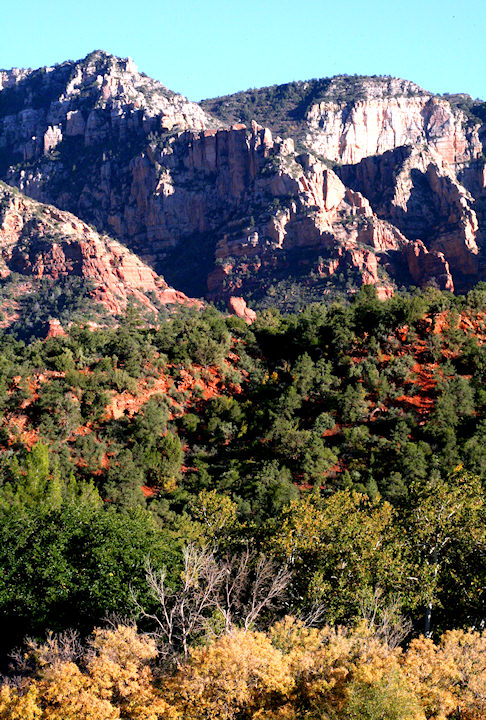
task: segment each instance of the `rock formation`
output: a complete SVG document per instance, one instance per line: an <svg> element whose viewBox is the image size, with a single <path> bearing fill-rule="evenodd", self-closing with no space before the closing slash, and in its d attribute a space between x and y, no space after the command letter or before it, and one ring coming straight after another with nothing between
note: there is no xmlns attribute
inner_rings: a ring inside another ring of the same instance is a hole
<svg viewBox="0 0 486 720"><path fill-rule="evenodd" d="M481 242L486 222L486 178L483 159L481 114L462 108L468 100L434 96L409 82L392 78L334 78L259 90L195 104L139 73L130 59L121 60L98 50L83 60L34 71L0 71L0 176L29 196L76 215L71 242L54 243L31 235L27 250L14 249L0 272L18 271L36 277L87 273L98 284L109 266L108 295L99 289L99 300L114 313L121 309L117 297L140 292L148 309L148 293L155 293L159 302L183 301L185 296L162 286L156 273L163 273L170 283L188 294L220 301L290 307L341 292L354 292L363 284L374 283L381 297L389 296L399 286L431 282L448 289L465 290L482 277Z"/></svg>
<svg viewBox="0 0 486 720"><path fill-rule="evenodd" d="M120 59L101 51L95 51L79 62L69 62L33 71L20 70L0 71L0 89L2 93L2 111L0 115L0 148L7 150L11 156L24 161L31 161L49 153L66 138L77 138L86 147L119 139L129 141L136 137L163 130L212 127L214 123L200 107L139 72L131 59Z"/></svg>
<svg viewBox="0 0 486 720"><path fill-rule="evenodd" d="M289 133L300 140L309 150L330 160L345 163L355 163L366 157L378 154L406 145L429 144L447 162L471 161L482 154L482 146L479 136L481 122L444 97L438 97L409 81L388 77L338 76L333 78L292 83L240 93L202 102L203 107L223 119L231 118L233 122L245 119L249 113L260 122L283 134ZM467 96L461 96L460 100L473 101Z"/></svg>
<svg viewBox="0 0 486 720"><path fill-rule="evenodd" d="M311 106L306 115L308 130L306 137L306 145L315 152L329 159L345 163L356 163L364 158L383 153L401 146L409 146L428 143L445 162L453 163L477 158L483 150L478 135L479 123L469 126L465 115L461 112L454 112L448 101L424 93L410 96L405 89L398 95L392 96L370 97L355 101L352 105L325 101Z"/></svg>
<svg viewBox="0 0 486 720"><path fill-rule="evenodd" d="M251 324L255 320L257 315L252 309L248 307L244 299L240 297L233 297L235 296L229 298L228 306L229 310L238 317L244 319L247 324Z"/></svg>
<svg viewBox="0 0 486 720"><path fill-rule="evenodd" d="M57 318L50 318L47 324L47 328L46 337L62 337L67 335L63 328L60 322Z"/></svg>
<svg viewBox="0 0 486 720"><path fill-rule="evenodd" d="M404 254L407 261L410 274L414 282L419 286L426 284L434 280L438 288L442 290L454 291L454 286L448 263L445 258L443 253L434 251L429 252L422 241L417 240L407 244L404 250Z"/></svg>
<svg viewBox="0 0 486 720"><path fill-rule="evenodd" d="M478 222L473 206L473 198L457 180L450 168L435 151L420 146L399 148L374 157L366 158L354 165L343 166L337 170L343 181L369 198L371 205L379 217L385 218L396 226L409 240L420 240L428 250L443 253L449 264L458 286L464 286L471 283L478 273Z"/></svg>
<svg viewBox="0 0 486 720"><path fill-rule="evenodd" d="M124 246L107 236L102 236L73 215L48 205L44 205L22 195L19 191L0 182L0 273L5 287L10 281L12 297L16 296L19 285L21 292L35 291L38 281L43 279L54 280L77 277L89 282L89 297L93 305L99 304L112 315L120 315L126 308L129 301L157 316L162 305L192 302L181 293L168 287L167 283ZM57 319L51 319L48 335L62 334L63 330Z"/></svg>

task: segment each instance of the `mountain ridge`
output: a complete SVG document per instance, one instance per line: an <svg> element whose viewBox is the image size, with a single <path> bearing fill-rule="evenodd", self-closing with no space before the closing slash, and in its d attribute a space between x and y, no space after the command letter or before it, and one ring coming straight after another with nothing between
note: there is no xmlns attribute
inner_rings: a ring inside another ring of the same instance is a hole
<svg viewBox="0 0 486 720"><path fill-rule="evenodd" d="M403 286L432 283L443 289L463 291L483 277L482 248L486 222L483 104L463 95L437 96L408 81L390 77L346 76L284 84L193 103L139 72L132 60L96 50L83 59L33 71L0 71L0 148L0 178L33 198L67 211L118 240L184 293L226 304L236 295L258 308L274 303L289 310L303 303L355 292L363 284L374 284L383 298Z"/></svg>

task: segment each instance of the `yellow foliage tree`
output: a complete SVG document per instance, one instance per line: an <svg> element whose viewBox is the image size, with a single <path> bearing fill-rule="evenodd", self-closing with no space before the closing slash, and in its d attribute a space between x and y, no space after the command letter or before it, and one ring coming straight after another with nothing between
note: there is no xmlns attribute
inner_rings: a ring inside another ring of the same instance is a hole
<svg viewBox="0 0 486 720"><path fill-rule="evenodd" d="M326 617L331 623L356 616L359 612L360 602L364 595L369 595L375 587L379 586L386 597L393 596L400 591L405 595L405 583L407 560L404 547L397 532L395 512L389 502L371 501L367 496L355 492L342 491L334 493L330 498L322 498L313 494L289 504L282 513L280 527L271 543L271 551L290 564L302 583L302 594L310 601L319 601L327 607Z"/></svg>
<svg viewBox="0 0 486 720"><path fill-rule="evenodd" d="M24 688L12 688L6 682L0 689L0 718L3 720L39 720L42 715L42 711L39 705L39 700L37 687L29 681Z"/></svg>
<svg viewBox="0 0 486 720"><path fill-rule="evenodd" d="M4 684L0 691L0 720L87 720L177 720L178 716L175 710L166 703L153 685L149 662L154 659L157 653L154 642L148 637L137 634L136 629L130 626L120 626L109 630L96 630L93 640L79 663L87 669L83 672L73 659L65 659L62 644L55 638L51 638L42 646L31 645L30 655L37 665L36 676L27 680L16 689Z"/></svg>
<svg viewBox="0 0 486 720"><path fill-rule="evenodd" d="M463 720L483 720L486 716L486 632L453 630L445 633L442 637L439 644L435 645L431 639L422 637L413 640L405 656L403 668L412 686L420 699L428 720L444 720L451 717L459 717Z"/></svg>
<svg viewBox="0 0 486 720"><path fill-rule="evenodd" d="M158 655L154 639L138 634L135 627L118 625L117 629L95 629L94 638L91 644L94 654L88 665L89 674L100 696L120 709L122 717L131 720L155 720L162 718L169 720L177 717L176 713L162 698L153 685L152 671L149 664Z"/></svg>
<svg viewBox="0 0 486 720"><path fill-rule="evenodd" d="M0 719L5 720L39 720L118 720L120 716L118 709L99 696L96 688L89 677L82 673L74 662L60 662L54 664L42 677L33 679L19 688L12 689L5 685L0 692Z"/></svg>
<svg viewBox="0 0 486 720"><path fill-rule="evenodd" d="M270 713L285 705L294 683L288 665L282 653L272 645L269 638L264 633L239 630L230 635L225 635L209 646L192 649L189 665L181 669L177 675L168 685L173 704L181 709L184 720L233 720L244 710L247 718L271 717Z"/></svg>
<svg viewBox="0 0 486 720"><path fill-rule="evenodd" d="M379 712L385 712L387 718L401 720L417 720L424 717L406 677L400 667L401 653L399 649L393 649L373 636L364 625L352 630L327 626L321 629L307 628L301 621L288 617L272 627L270 634L274 644L284 653L294 680L293 704L295 708L308 707L309 718L354 718L357 705L362 701ZM363 720L368 717L363 708Z"/></svg>
<svg viewBox="0 0 486 720"><path fill-rule="evenodd" d="M0 688L0 720L237 720L395 720L484 720L486 713L486 632L456 630L445 633L438 644L424 637L414 640L406 652L389 646L364 625L351 629L327 627L319 629L309 628L295 618L286 618L273 626L268 633L236 630L205 646L193 648L186 663L156 683L150 667L157 654L153 640L129 626L95 630L92 639L83 650L73 637L57 638L52 636L42 645L31 643L25 658L29 667L35 666L35 671L16 685L3 684Z"/></svg>

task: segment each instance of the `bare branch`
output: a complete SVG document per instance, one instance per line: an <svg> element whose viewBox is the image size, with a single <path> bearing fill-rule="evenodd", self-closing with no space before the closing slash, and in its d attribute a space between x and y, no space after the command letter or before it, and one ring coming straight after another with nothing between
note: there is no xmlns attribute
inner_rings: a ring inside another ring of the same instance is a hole
<svg viewBox="0 0 486 720"><path fill-rule="evenodd" d="M375 588L372 595L361 599L360 605L361 615L364 620L369 630L376 638L385 643L391 648L395 648L410 634L412 627L411 621L403 616L399 610L400 607L399 598L395 598L386 603L383 597L383 591L379 588Z"/></svg>
<svg viewBox="0 0 486 720"><path fill-rule="evenodd" d="M316 601L306 612L302 613L297 618L302 621L306 627L318 627L323 621L326 615L328 609L327 605L323 603L319 603Z"/></svg>
<svg viewBox="0 0 486 720"><path fill-rule="evenodd" d="M190 641L202 634L218 634L214 624L214 610L219 613L224 622L223 632L230 634L235 626L241 626L247 629L252 626L263 611L283 599L292 574L287 566L278 568L273 561L263 556L255 556L248 547L241 555L228 557L221 561L217 561L215 552L189 545L183 550L183 570L181 574L182 585L175 591L168 589L165 570L156 570L147 561L146 576L149 592L159 608L153 613L147 612L132 590L132 600L140 615L151 621L155 629L153 634L161 645L161 654L165 657L172 657L177 663L179 654L187 659Z"/></svg>
<svg viewBox="0 0 486 720"><path fill-rule="evenodd" d="M277 570L273 562L262 555L259 559L256 567L255 576L251 590L251 599L250 606L244 621L244 626L246 630L253 624L264 609L272 605L274 600L283 596L290 582L291 576L291 572L287 566L282 567Z"/></svg>

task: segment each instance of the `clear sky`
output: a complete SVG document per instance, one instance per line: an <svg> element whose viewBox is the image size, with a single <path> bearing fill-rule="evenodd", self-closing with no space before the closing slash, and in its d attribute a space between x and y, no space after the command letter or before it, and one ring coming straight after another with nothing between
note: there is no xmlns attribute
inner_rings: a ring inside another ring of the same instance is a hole
<svg viewBox="0 0 486 720"><path fill-rule="evenodd" d="M286 0L206 0L76 0L0 0L0 68L35 67L81 58L94 49L103 49L115 55L132 57L140 70L194 100L272 84L340 74L387 74L409 79L434 92L463 92L486 99L486 0L303 0L300 4Z"/></svg>

